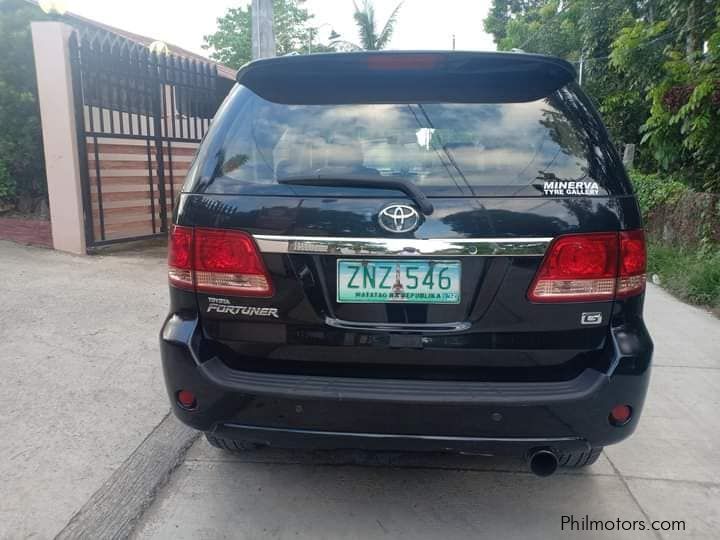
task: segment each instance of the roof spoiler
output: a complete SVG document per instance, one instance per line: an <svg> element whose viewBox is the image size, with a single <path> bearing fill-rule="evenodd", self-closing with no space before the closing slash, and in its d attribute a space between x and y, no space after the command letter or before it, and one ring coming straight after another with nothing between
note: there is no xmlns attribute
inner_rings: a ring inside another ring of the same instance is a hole
<svg viewBox="0 0 720 540"><path fill-rule="evenodd" d="M574 80L577 73L571 64L561 58L524 53L466 52L403 52L367 52L316 54L263 59L246 64L238 72L237 81L265 99L276 103L317 105L326 104L451 102L462 103L485 102L526 102L543 98Z"/></svg>

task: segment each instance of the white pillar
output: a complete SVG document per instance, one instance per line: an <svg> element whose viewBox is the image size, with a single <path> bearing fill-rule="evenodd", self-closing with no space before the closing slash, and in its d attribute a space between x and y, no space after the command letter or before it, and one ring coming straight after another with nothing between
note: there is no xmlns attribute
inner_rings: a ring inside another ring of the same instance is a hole
<svg viewBox="0 0 720 540"><path fill-rule="evenodd" d="M274 31L273 5L272 0L252 0L251 9L251 18L252 30L251 34L252 48L252 60L276 56L276 48Z"/></svg>
<svg viewBox="0 0 720 540"><path fill-rule="evenodd" d="M31 25L41 118L53 243L54 249L79 254L86 254L81 181L71 67L68 43L73 28L60 22L33 22Z"/></svg>

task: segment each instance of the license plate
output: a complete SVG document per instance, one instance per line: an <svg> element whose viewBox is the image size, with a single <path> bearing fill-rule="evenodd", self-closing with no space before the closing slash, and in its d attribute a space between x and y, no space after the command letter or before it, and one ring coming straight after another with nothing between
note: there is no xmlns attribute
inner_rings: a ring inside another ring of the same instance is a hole
<svg viewBox="0 0 720 540"><path fill-rule="evenodd" d="M458 304L460 300L460 286L461 266L459 261L431 260L388 260L384 259L366 260L355 260L338 259L337 264L337 303L411 303L434 304Z"/></svg>

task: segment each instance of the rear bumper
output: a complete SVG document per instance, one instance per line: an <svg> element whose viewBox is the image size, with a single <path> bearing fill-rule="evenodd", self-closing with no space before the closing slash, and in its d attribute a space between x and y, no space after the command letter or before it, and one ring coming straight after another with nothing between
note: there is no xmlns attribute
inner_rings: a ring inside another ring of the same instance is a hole
<svg viewBox="0 0 720 540"><path fill-rule="evenodd" d="M444 450L516 455L525 455L530 449L544 447L560 452L586 450L590 447L612 444L629 436L637 425L648 385L652 344L644 326L614 330L615 357L610 375L589 368L571 381L543 383L506 383L390 380L305 376L244 372L230 369L218 358L205 350L196 320L173 315L166 321L161 334L161 350L167 390L175 413L183 422L199 430L226 437L283 447L325 448L357 448L387 450ZM623 427L612 426L608 419L609 412L616 404L629 404L633 410L632 420ZM177 405L176 396L180 389L190 390L197 396L198 408L189 412Z"/></svg>
<svg viewBox="0 0 720 540"><path fill-rule="evenodd" d="M422 452L460 452L518 456L526 457L531 449L550 449L557 453L570 452L588 452L591 446L587 441L574 437L560 438L545 437L527 438L452 436L428 435L405 435L384 433L341 432L301 429L260 427L239 424L221 424L213 430L214 434L224 438L237 439L280 448L323 449L358 449L384 451L408 450Z"/></svg>

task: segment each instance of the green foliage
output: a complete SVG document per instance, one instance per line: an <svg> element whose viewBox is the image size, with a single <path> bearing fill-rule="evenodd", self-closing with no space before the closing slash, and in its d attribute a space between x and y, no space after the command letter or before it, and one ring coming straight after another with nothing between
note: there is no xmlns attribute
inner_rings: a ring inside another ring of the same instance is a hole
<svg viewBox="0 0 720 540"><path fill-rule="evenodd" d="M217 31L204 37L205 43L203 47L211 50L211 58L230 67L238 68L252 59L252 41L251 6L228 9L224 16L217 18ZM307 52L310 45L313 51L326 50L326 46L311 43L311 39L318 31L310 23L313 17L304 6L306 0L273 0L273 8L274 28L277 54L282 56L292 52Z"/></svg>
<svg viewBox="0 0 720 540"><path fill-rule="evenodd" d="M613 38L624 27L633 23L638 15L631 2L624 0L575 0L571 2L564 0L527 1L495 0L485 23L485 29L493 34L500 50L519 49L562 57L574 63L579 70L582 56L583 60L583 86L599 105L612 136L617 140L627 143L640 143L639 129L647 117L649 107L642 94L633 88L631 80L609 67L609 60Z"/></svg>
<svg viewBox="0 0 720 540"><path fill-rule="evenodd" d="M293 52L307 52L310 36L317 31L310 23L313 17L304 6L305 0L273 0L273 6L274 28L275 32L277 53L283 55Z"/></svg>
<svg viewBox="0 0 720 540"><path fill-rule="evenodd" d="M632 71L632 76L627 78L632 90L640 92L644 95L662 78L662 70L657 68L663 64L663 46L654 47L650 44L659 43L662 37L668 30L668 21L660 21L652 24L634 21L630 24L620 29L613 41L610 56L610 66L619 72L628 74Z"/></svg>
<svg viewBox="0 0 720 540"><path fill-rule="evenodd" d="M586 91L595 98L613 139L625 143L639 144L640 140L639 130L647 117L649 107L644 97L644 92L634 87L634 78L625 76L610 67L610 56L613 39L622 29L633 23L637 14L630 8L627 0L608 0L603 2L586 2L580 21L580 30L582 34L582 47L585 60L583 64L583 85ZM636 162L642 163L640 154Z"/></svg>
<svg viewBox="0 0 720 540"><path fill-rule="evenodd" d="M662 285L681 298L692 303L704 305L720 309L720 249L716 246L710 249L690 250L680 250L676 248L650 243L648 247L648 273L659 275Z"/></svg>
<svg viewBox="0 0 720 540"><path fill-rule="evenodd" d="M671 177L665 177L659 174L643 174L637 171L631 171L630 175L641 210L642 214L646 216L655 208L664 204L671 204L676 201L681 195L689 190L686 183Z"/></svg>
<svg viewBox="0 0 720 540"><path fill-rule="evenodd" d="M541 0L495 0L492 5L489 13L484 22L484 30L489 33L495 36L497 42L507 36L507 26L512 17L521 17L543 5L545 2Z"/></svg>
<svg viewBox="0 0 720 540"><path fill-rule="evenodd" d="M250 6L245 7L231 8L221 17L217 18L217 30L212 34L204 36L204 49L211 49L211 58L223 64L236 69L252 59L251 22Z"/></svg>
<svg viewBox="0 0 720 540"><path fill-rule="evenodd" d="M552 0L542 6L530 11L524 19L516 18L509 21L507 27L507 36L498 43L498 49L503 50L509 50L517 48L559 56L571 60L578 60L582 49L582 36L580 29L581 10L577 7L582 4L565 2L563 6L559 0Z"/></svg>
<svg viewBox="0 0 720 540"><path fill-rule="evenodd" d="M379 50L383 49L388 45L394 31L398 14L403 2L398 3L388 18L382 29L378 33L378 24L376 20L374 6L370 0L363 0L360 6L353 0L354 10L353 16L359 32L360 44L353 46L358 49L371 50Z"/></svg>
<svg viewBox="0 0 720 540"><path fill-rule="evenodd" d="M662 286L666 288L682 299L691 303L705 305L714 308L720 308L720 246L710 240L710 224L720 217L720 207L716 216L701 216L701 221L708 225L707 230L703 231L699 246L695 248L680 248L650 241L648 245L648 274L658 274ZM686 182L659 174L643 174L632 170L630 175L643 215L648 216L656 208L663 205L673 205L682 195L690 190Z"/></svg>
<svg viewBox="0 0 720 540"><path fill-rule="evenodd" d="M39 9L21 0L0 0L0 85L0 198L13 199L19 196L38 196L47 192L43 156L41 126L38 106L37 89L30 25L31 21L45 18Z"/></svg>
<svg viewBox="0 0 720 540"><path fill-rule="evenodd" d="M692 185L700 189L720 190L720 143L716 135L720 123L720 5L712 11L709 4L693 0L685 4L673 3L670 12L673 17L651 24L641 21L622 30L613 45L612 63L615 68L640 82L640 89L644 91L651 105L647 119L641 129L643 133L642 143L649 147L659 167L667 172L682 171ZM708 52L703 59L698 44L708 38Z"/></svg>
<svg viewBox="0 0 720 540"><path fill-rule="evenodd" d="M641 143L649 148L658 167L669 173L681 172L689 185L699 189L720 190L720 143L715 135L720 127L720 57L716 46L720 41L720 8L702 0L692 0L687 2L666 1L665 19L653 22L640 20L622 30L615 40L611 57L613 67L635 81L635 86L647 97L650 107L646 120L641 127L642 136ZM706 39L710 40L708 54L702 57L701 44Z"/></svg>
<svg viewBox="0 0 720 540"><path fill-rule="evenodd" d="M560 56L578 65L583 57L583 86L599 105L612 136L619 142L640 144L638 165L645 171L661 170L668 174L682 173L683 180L697 189L720 190L720 88L720 3L715 0L529 0L494 0L484 26L494 36L500 50L510 50L514 48ZM705 42L709 45L705 55L702 48Z"/></svg>
<svg viewBox="0 0 720 540"><path fill-rule="evenodd" d="M7 166L5 162L0 158L0 200L9 198L14 196L16 187L13 178L10 174Z"/></svg>

